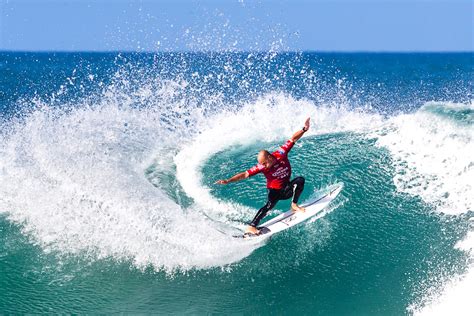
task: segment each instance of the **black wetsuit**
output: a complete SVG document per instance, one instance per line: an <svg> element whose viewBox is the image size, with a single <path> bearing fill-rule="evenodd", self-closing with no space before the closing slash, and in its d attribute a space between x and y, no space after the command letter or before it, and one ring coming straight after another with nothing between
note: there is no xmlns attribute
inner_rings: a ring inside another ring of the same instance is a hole
<svg viewBox="0 0 474 316"><path fill-rule="evenodd" d="M293 197L292 202L297 203L300 196L304 188L305 179L302 177L298 177L288 182L286 186L281 189L274 189L268 188L268 194L267 203L261 208L259 210L250 224L252 227L257 227L260 221L266 216L267 212L275 206L279 200L286 200Z"/></svg>

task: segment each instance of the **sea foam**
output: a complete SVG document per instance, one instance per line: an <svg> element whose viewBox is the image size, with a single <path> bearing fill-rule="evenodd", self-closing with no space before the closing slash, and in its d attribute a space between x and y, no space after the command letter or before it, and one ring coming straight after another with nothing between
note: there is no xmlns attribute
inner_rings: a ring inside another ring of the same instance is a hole
<svg viewBox="0 0 474 316"><path fill-rule="evenodd" d="M378 137L378 145L386 148L390 151L396 171L394 178L394 183L399 191L418 196L433 207L437 213L454 215L471 214L474 207L474 188L472 180L474 176L474 130L473 126L474 118L474 109L473 104L459 104L448 102L428 102L414 113L402 114L389 119L385 127ZM468 272L464 275L456 276L451 280L442 280L444 289L440 293L438 285L435 289L426 289L425 296L420 299L420 303L414 303L408 308L413 313L423 315L444 315L448 314L463 315L469 315L474 309L473 301L470 297L474 290L474 234L471 230L464 239L456 244L456 248L467 252L470 257L468 264Z"/></svg>

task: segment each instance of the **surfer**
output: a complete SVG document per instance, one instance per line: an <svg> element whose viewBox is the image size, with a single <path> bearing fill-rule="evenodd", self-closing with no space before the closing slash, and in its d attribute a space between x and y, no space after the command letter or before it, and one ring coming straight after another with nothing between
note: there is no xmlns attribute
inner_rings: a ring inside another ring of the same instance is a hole
<svg viewBox="0 0 474 316"><path fill-rule="evenodd" d="M293 197L291 207L294 212L303 212L306 210L297 204L300 196L304 188L305 179L302 177L297 177L290 181L291 173L291 166L287 156L289 152L297 141L307 132L310 126L310 118L307 118L302 129L294 133L292 137L276 151L271 153L266 150L262 150L258 153L257 158L258 164L246 171L237 174L228 179L220 180L216 181L216 184L226 184L248 178L259 173L263 173L267 180L268 195L266 204L259 210L247 228L245 233L256 234L260 233L257 228L259 223L276 204L280 200L286 200Z"/></svg>

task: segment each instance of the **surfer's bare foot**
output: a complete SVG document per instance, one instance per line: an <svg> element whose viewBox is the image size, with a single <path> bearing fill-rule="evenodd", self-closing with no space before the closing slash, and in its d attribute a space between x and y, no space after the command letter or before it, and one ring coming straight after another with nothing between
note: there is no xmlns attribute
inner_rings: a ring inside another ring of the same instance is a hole
<svg viewBox="0 0 474 316"><path fill-rule="evenodd" d="M248 226L245 233L249 233L251 234L258 235L260 231L255 227L251 226Z"/></svg>
<svg viewBox="0 0 474 316"><path fill-rule="evenodd" d="M300 207L300 206L295 203L293 203L292 202L291 207L294 212L305 212L305 208Z"/></svg>

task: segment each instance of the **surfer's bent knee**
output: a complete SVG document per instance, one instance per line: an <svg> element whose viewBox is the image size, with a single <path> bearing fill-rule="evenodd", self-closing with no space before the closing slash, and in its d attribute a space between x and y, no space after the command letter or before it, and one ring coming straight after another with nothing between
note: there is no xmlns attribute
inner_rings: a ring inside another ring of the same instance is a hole
<svg viewBox="0 0 474 316"><path fill-rule="evenodd" d="M300 176L298 177L294 178L292 182L298 186L304 187L305 182L305 178Z"/></svg>

